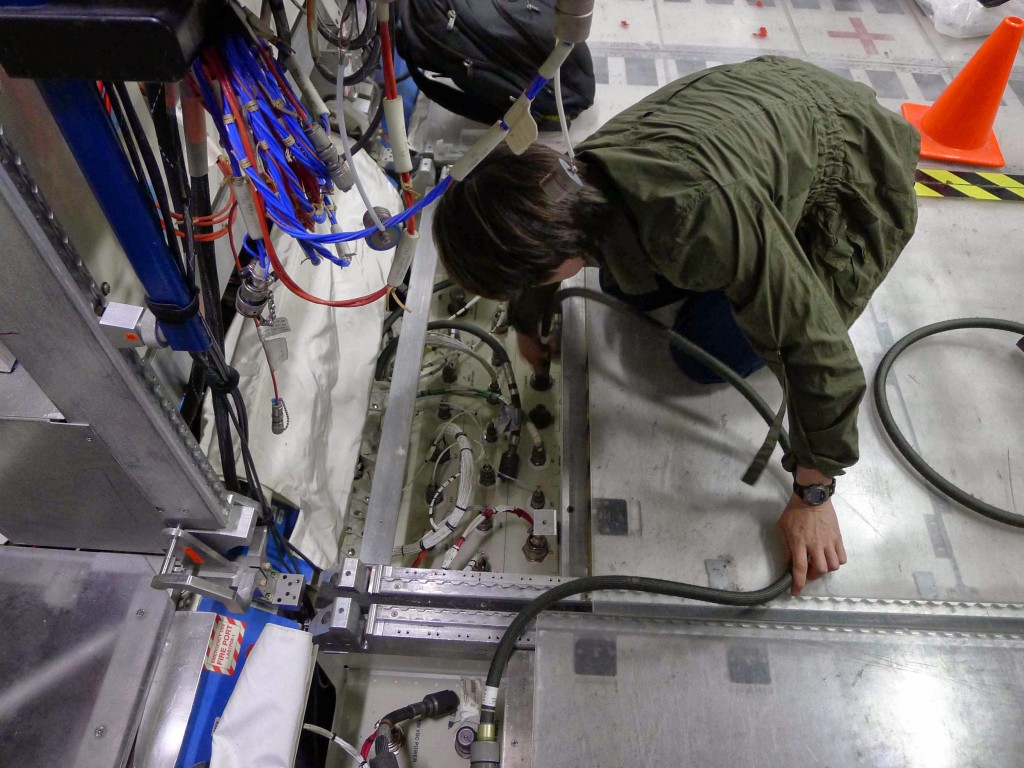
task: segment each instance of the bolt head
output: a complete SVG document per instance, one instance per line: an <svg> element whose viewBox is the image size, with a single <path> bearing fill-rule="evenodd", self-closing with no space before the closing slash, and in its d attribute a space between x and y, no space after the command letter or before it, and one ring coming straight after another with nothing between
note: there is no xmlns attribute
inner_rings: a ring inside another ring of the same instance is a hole
<svg viewBox="0 0 1024 768"><path fill-rule="evenodd" d="M136 613L137 618L144 618L144 617L146 613L145 609L140 608Z"/></svg>
<svg viewBox="0 0 1024 768"><path fill-rule="evenodd" d="M93 735L97 738L102 738L105 733L105 727L101 725L96 728Z"/></svg>

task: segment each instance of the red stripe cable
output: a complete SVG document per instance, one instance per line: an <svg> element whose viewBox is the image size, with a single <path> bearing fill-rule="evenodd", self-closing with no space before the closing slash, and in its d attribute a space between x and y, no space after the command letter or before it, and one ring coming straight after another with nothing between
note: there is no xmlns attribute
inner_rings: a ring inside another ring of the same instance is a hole
<svg viewBox="0 0 1024 768"><path fill-rule="evenodd" d="M386 99L393 99L398 98L397 82L395 73L391 35L389 22L381 22L379 26L379 32L382 44L382 64L385 94ZM404 202L406 208L410 208L414 203L413 194L409 191L411 182L411 173L403 172L400 176ZM410 235L414 235L416 231L415 217L410 217L406 223L406 230Z"/></svg>

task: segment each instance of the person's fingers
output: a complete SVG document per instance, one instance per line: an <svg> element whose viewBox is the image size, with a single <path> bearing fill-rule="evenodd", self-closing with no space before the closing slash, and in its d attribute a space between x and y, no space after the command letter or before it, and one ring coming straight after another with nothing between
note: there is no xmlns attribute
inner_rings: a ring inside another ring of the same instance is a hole
<svg viewBox="0 0 1024 768"><path fill-rule="evenodd" d="M806 547L801 544L792 547L792 568L793 584L791 592L792 596L799 596L806 583L808 563Z"/></svg>
<svg viewBox="0 0 1024 768"><path fill-rule="evenodd" d="M824 553L827 563L829 572L833 572L838 570L841 564L838 554L835 548L831 546L826 546Z"/></svg>
<svg viewBox="0 0 1024 768"><path fill-rule="evenodd" d="M839 561L840 565L843 565L847 563L847 554L841 537L839 537L837 541L835 546Z"/></svg>
<svg viewBox="0 0 1024 768"><path fill-rule="evenodd" d="M813 573L808 577L812 579L817 578L829 571L828 563L823 548L819 546L809 551L809 556L811 563L811 570Z"/></svg>

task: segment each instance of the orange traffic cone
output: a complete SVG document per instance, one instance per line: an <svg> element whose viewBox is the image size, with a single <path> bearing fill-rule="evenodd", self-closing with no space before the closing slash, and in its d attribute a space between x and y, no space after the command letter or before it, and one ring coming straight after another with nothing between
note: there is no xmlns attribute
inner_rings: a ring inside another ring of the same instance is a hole
<svg viewBox="0 0 1024 768"><path fill-rule="evenodd" d="M951 162L994 167L1004 166L1004 159L992 128L1024 30L1024 18L1008 17L1003 20L932 106L909 103L902 104L902 115L917 128L922 137L921 156Z"/></svg>

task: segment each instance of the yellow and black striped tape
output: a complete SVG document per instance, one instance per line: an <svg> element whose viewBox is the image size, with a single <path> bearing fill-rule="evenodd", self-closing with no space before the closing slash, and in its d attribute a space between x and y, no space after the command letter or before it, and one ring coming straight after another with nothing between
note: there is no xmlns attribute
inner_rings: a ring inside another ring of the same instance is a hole
<svg viewBox="0 0 1024 768"><path fill-rule="evenodd" d="M942 198L956 198L982 200L1024 202L1024 175L1016 175L986 172L951 171L934 169L918 169L915 173L915 192L919 197Z"/></svg>

